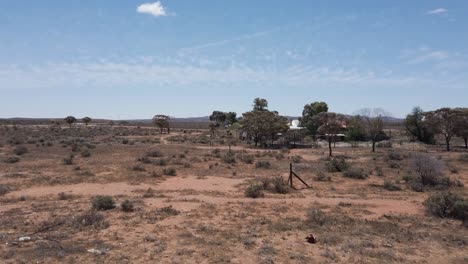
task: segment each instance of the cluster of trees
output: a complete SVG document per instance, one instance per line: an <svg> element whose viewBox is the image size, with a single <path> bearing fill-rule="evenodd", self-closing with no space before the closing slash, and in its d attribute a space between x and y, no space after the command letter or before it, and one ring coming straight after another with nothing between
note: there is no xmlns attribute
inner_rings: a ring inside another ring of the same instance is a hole
<svg viewBox="0 0 468 264"><path fill-rule="evenodd" d="M68 116L63 120L69 125L70 129L72 125L78 121L74 116ZM92 122L92 118L88 117L85 117L81 119L83 123L85 123L86 126L88 126L88 124Z"/></svg>
<svg viewBox="0 0 468 264"><path fill-rule="evenodd" d="M411 113L405 118L405 125L408 132L412 139L420 141L427 144L435 144L435 135L439 134L443 136L445 141L447 151L450 151L452 138L456 136L463 138L465 144L465 148L468 148L468 108L442 108L432 111L425 112L420 107L415 107Z"/></svg>

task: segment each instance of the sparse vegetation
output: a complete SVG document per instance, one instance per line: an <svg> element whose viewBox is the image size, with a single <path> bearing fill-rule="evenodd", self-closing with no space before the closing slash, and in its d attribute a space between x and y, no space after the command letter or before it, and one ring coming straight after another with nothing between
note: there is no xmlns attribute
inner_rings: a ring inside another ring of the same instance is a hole
<svg viewBox="0 0 468 264"><path fill-rule="evenodd" d="M256 183L248 185L245 191L245 195L246 197L255 198L259 198L264 197L264 189L262 185L258 183Z"/></svg>
<svg viewBox="0 0 468 264"><path fill-rule="evenodd" d="M356 167L349 167L343 172L343 176L348 178L359 179L365 179L369 177L369 176L365 171L364 169Z"/></svg>
<svg viewBox="0 0 468 264"><path fill-rule="evenodd" d="M115 208L115 203L114 199L110 196L103 196L99 195L101 196L97 196L92 199L92 208L99 211L103 211L113 209Z"/></svg>
<svg viewBox="0 0 468 264"><path fill-rule="evenodd" d="M177 172L175 168L171 167L167 168L164 168L163 170L163 174L167 176L176 176L177 174Z"/></svg>
<svg viewBox="0 0 468 264"><path fill-rule="evenodd" d="M327 161L325 165L325 166L328 172L341 172L345 171L348 167L348 165L344 158L340 157L334 157Z"/></svg>
<svg viewBox="0 0 468 264"><path fill-rule="evenodd" d="M430 195L424 202L426 209L432 214L439 217L447 217L468 221L468 200L456 194L449 192L443 192Z"/></svg>

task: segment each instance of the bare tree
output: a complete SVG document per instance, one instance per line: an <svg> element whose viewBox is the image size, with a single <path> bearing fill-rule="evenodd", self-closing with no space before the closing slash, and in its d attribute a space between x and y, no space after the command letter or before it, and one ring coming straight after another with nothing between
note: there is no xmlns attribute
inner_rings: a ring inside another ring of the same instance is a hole
<svg viewBox="0 0 468 264"><path fill-rule="evenodd" d="M380 108L363 108L357 112L358 118L362 121L365 132L367 138L371 140L372 144L372 152L375 152L375 148L376 142L380 141L385 135L383 131L384 126L384 122L383 118L390 115Z"/></svg>
<svg viewBox="0 0 468 264"><path fill-rule="evenodd" d="M335 138L338 134L344 130L345 124L345 116L332 112L322 112L315 117L318 124L321 124L318 128L318 132L325 135L327 137L329 148L329 156L332 156L332 143Z"/></svg>
<svg viewBox="0 0 468 264"><path fill-rule="evenodd" d="M170 117L166 115L158 114L153 117L153 122L160 130L160 134L162 134L165 128L167 130L167 134L170 134Z"/></svg>

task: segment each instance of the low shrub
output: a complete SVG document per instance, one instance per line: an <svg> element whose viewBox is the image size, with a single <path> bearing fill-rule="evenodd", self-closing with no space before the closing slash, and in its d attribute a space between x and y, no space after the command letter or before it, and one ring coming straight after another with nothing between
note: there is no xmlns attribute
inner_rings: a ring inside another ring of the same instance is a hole
<svg viewBox="0 0 468 264"><path fill-rule="evenodd" d="M376 145L377 148L392 148L392 143L389 141L380 141L382 142L377 142Z"/></svg>
<svg viewBox="0 0 468 264"><path fill-rule="evenodd" d="M239 156L241 161L247 164L253 164L253 163L255 159L256 158L252 155L244 154L240 155Z"/></svg>
<svg viewBox="0 0 468 264"><path fill-rule="evenodd" d="M256 168L270 169L271 167L271 163L268 161L257 161L255 165Z"/></svg>
<svg viewBox="0 0 468 264"><path fill-rule="evenodd" d="M164 156L160 150L151 150L153 151L149 151L147 154L148 157L162 157Z"/></svg>
<svg viewBox="0 0 468 264"><path fill-rule="evenodd" d="M227 153L222 156L222 161L228 164L232 164L236 163L236 160L234 152L232 152L228 151Z"/></svg>
<svg viewBox="0 0 468 264"><path fill-rule="evenodd" d="M83 150L81 153L81 157L86 158L91 157L91 152L88 150Z"/></svg>
<svg viewBox="0 0 468 264"><path fill-rule="evenodd" d="M72 198L72 195L70 194L68 194L64 192L60 192L58 195L58 199L61 200L68 200Z"/></svg>
<svg viewBox="0 0 468 264"><path fill-rule="evenodd" d="M404 157L403 156L400 152L394 151L390 151L387 155L388 159L391 160L395 161L399 161L403 160Z"/></svg>
<svg viewBox="0 0 468 264"><path fill-rule="evenodd" d="M301 156L295 155L294 157L293 155L291 159L293 163L299 163L301 162L303 158Z"/></svg>
<svg viewBox="0 0 468 264"><path fill-rule="evenodd" d="M436 193L429 196L423 203L427 210L433 215L444 218L446 217L450 218L459 219L464 221L468 221L468 200L454 193L448 192L443 192L441 193Z"/></svg>
<svg viewBox="0 0 468 264"><path fill-rule="evenodd" d="M381 167L375 167L375 172L376 176L383 177L381 176L385 176L384 175L383 171Z"/></svg>
<svg viewBox="0 0 468 264"><path fill-rule="evenodd" d="M272 192L281 194L285 194L290 192L290 186L285 182L281 176L277 176L279 177L274 177L271 181L273 187L271 190Z"/></svg>
<svg viewBox="0 0 468 264"><path fill-rule="evenodd" d="M333 158L326 162L325 166L328 172L341 172L345 171L348 167L348 165L344 158L340 157L333 157Z"/></svg>
<svg viewBox="0 0 468 264"><path fill-rule="evenodd" d="M315 177L314 175L314 180L319 181L331 181L331 177L330 176L325 174L323 171L319 170L318 172L317 170Z"/></svg>
<svg viewBox="0 0 468 264"><path fill-rule="evenodd" d="M4 162L7 163L12 163L10 164L16 163L21 160L20 159L20 158L16 156L11 156L6 158L5 158Z"/></svg>
<svg viewBox="0 0 468 264"><path fill-rule="evenodd" d="M348 178L359 179L364 179L368 178L369 175L363 170L365 169L355 167L351 167L349 168L343 172L343 176Z"/></svg>
<svg viewBox="0 0 468 264"><path fill-rule="evenodd" d="M11 189L8 185L0 184L0 196L5 195L7 193L11 191Z"/></svg>
<svg viewBox="0 0 468 264"><path fill-rule="evenodd" d="M400 191L401 189L401 187L393 182L388 180L385 180L384 183L383 188L389 191Z"/></svg>
<svg viewBox="0 0 468 264"><path fill-rule="evenodd" d="M14 154L18 156L20 156L24 154L28 153L28 148L24 146L17 146L13 151Z"/></svg>
<svg viewBox="0 0 468 264"><path fill-rule="evenodd" d="M103 229L108 227L109 225L108 223L104 221L104 216L101 214L93 210L91 210L83 213L73 218L73 225L77 227L88 227L92 226L96 228L101 228Z"/></svg>
<svg viewBox="0 0 468 264"><path fill-rule="evenodd" d="M468 164L468 154L461 154L458 159L458 160L462 162L467 162Z"/></svg>
<svg viewBox="0 0 468 264"><path fill-rule="evenodd" d="M253 198L257 198L264 197L264 190L262 185L257 183L253 184L248 185L245 191L245 196L248 197Z"/></svg>
<svg viewBox="0 0 468 264"><path fill-rule="evenodd" d="M317 226L322 226L326 224L328 219L328 218L324 212L320 209L316 208L310 208L307 212L306 218L306 222L308 225Z"/></svg>
<svg viewBox="0 0 468 264"><path fill-rule="evenodd" d="M134 210L134 204L133 202L129 200L125 200L125 201L121 203L121 210L125 212L133 212Z"/></svg>
<svg viewBox="0 0 468 264"><path fill-rule="evenodd" d="M97 196L92 199L92 208L96 210L101 211L109 210L115 208L115 203L114 199L110 196L103 196L99 195L101 196Z"/></svg>
<svg viewBox="0 0 468 264"><path fill-rule="evenodd" d="M167 176L176 176L177 174L176 169L172 167L168 167L170 168L164 168L163 170L163 174Z"/></svg>
<svg viewBox="0 0 468 264"><path fill-rule="evenodd" d="M132 166L132 170L135 171L144 171L146 170L144 166L140 164L136 164Z"/></svg>
<svg viewBox="0 0 468 264"><path fill-rule="evenodd" d="M73 163L74 155L72 154L67 157L63 159L63 164L66 165L73 165Z"/></svg>

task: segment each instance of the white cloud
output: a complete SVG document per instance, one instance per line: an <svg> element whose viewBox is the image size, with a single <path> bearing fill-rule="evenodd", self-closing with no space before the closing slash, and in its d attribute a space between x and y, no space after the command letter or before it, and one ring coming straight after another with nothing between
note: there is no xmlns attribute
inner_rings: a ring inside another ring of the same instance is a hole
<svg viewBox="0 0 468 264"><path fill-rule="evenodd" d="M148 14L152 15L156 17L162 16L166 16L167 15L166 10L166 8L162 5L160 1L156 1L158 2L150 3L146 3L141 5L137 7L137 12L139 13Z"/></svg>
<svg viewBox="0 0 468 264"><path fill-rule="evenodd" d="M428 15L436 15L446 13L448 12L448 10L444 8L436 8L438 9L431 10L425 13Z"/></svg>

